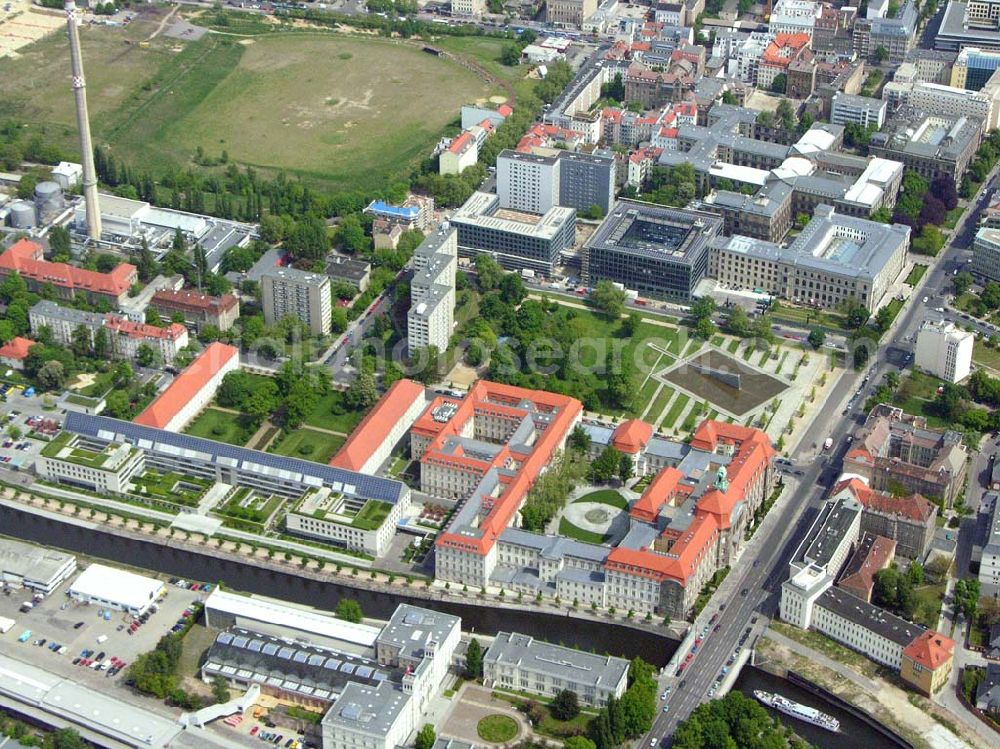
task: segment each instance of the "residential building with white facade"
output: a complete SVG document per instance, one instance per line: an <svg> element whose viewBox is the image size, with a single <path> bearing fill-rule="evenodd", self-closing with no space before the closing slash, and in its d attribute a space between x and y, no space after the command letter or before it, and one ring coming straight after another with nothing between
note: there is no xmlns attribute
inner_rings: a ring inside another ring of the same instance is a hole
<svg viewBox="0 0 1000 749"><path fill-rule="evenodd" d="M620 698L626 689L629 664L625 659L588 653L537 640L527 635L509 632L499 632L483 658L483 680L487 687L537 694L550 699L563 690L575 691L582 705L597 707L605 705L610 697Z"/></svg>
<svg viewBox="0 0 1000 749"><path fill-rule="evenodd" d="M885 101L869 97L857 96L839 92L833 96L830 118L831 123L841 125L853 123L865 128L873 127L880 130L883 125L886 117L887 105Z"/></svg>
<svg viewBox="0 0 1000 749"><path fill-rule="evenodd" d="M589 154L559 149L550 154L505 150L497 157L497 192L501 208L544 214L554 207L560 206L585 211L595 205L606 215L613 206L615 199L616 177L615 158L609 154Z"/></svg>
<svg viewBox="0 0 1000 749"><path fill-rule="evenodd" d="M970 374L975 337L973 333L959 328L949 321L925 320L918 331L915 352L915 366L939 378L952 383L960 382Z"/></svg>
<svg viewBox="0 0 1000 749"><path fill-rule="evenodd" d="M322 273L312 273L288 267L279 267L268 271L261 276L262 306L266 324L273 325L289 315L304 322L312 335L325 335L330 332L332 308L331 283L329 276Z"/></svg>
<svg viewBox="0 0 1000 749"><path fill-rule="evenodd" d="M171 323L163 327L134 322L114 314L90 312L61 306L51 301L41 300L29 310L29 319L33 334L37 337L43 327L48 329L54 341L64 346L72 345L77 331L83 328L87 333L93 347L99 330L104 330L109 357L135 361L146 348L152 350L160 363L170 365L179 352L188 345L189 337L187 329L179 323Z"/></svg>
<svg viewBox="0 0 1000 749"><path fill-rule="evenodd" d="M482 16L486 9L486 4L485 0L451 0L451 11L453 16L479 18Z"/></svg>
<svg viewBox="0 0 1000 749"><path fill-rule="evenodd" d="M820 17L821 9L821 3L810 0L778 0L774 5L770 15L768 26L769 31L773 36L779 33L796 34L803 33L812 37L816 21Z"/></svg>
<svg viewBox="0 0 1000 749"><path fill-rule="evenodd" d="M994 89L974 91L920 80L907 83L893 81L884 86L882 94L883 101L890 102L893 109L906 105L930 114L957 118L964 117L978 119L986 131L997 127L1000 116L1000 102Z"/></svg>
<svg viewBox="0 0 1000 749"><path fill-rule="evenodd" d="M440 352L447 351L454 324L455 290L458 249L458 230L446 222L424 239L413 255L414 275L410 283L411 303L407 319L407 346L410 354L433 345Z"/></svg>

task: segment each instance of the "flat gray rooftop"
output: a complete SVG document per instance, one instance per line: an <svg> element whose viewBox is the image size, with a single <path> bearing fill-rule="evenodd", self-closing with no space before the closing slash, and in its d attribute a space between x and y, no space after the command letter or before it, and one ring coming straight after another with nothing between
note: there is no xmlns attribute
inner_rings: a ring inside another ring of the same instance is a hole
<svg viewBox="0 0 1000 749"><path fill-rule="evenodd" d="M572 684L613 689L628 671L629 662L621 658L598 655L539 641L529 636L517 633L499 632L483 659L488 663L516 664L528 671L543 673L562 679L565 684Z"/></svg>

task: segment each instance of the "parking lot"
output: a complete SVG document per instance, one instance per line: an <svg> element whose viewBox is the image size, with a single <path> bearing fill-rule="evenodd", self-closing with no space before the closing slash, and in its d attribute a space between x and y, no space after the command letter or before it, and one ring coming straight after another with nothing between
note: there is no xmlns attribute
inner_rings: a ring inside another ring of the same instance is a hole
<svg viewBox="0 0 1000 749"><path fill-rule="evenodd" d="M130 634L132 618L124 613L70 600L66 593L76 574L49 597L39 602L28 612L21 612L23 604L32 600L31 590L6 588L0 596L0 616L15 620L16 625L0 637L0 652L105 692L122 685L125 666L119 672L112 665L133 662L137 655L153 649L160 637L168 633L185 611L205 596L205 592L186 590L167 585L167 593L147 621ZM106 669L94 669L93 663L106 663ZM83 664L85 660L91 660L91 668ZM91 651L89 657L84 659L84 651ZM31 632L25 639L24 632Z"/></svg>

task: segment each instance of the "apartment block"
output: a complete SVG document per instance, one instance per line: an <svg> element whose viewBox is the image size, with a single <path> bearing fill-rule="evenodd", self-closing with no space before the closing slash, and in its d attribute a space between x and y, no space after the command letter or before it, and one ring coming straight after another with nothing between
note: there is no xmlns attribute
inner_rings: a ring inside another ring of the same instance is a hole
<svg viewBox="0 0 1000 749"><path fill-rule="evenodd" d="M239 317L239 301L232 293L214 297L195 290L160 290L155 292L150 301L150 307L160 314L162 318L170 319L176 314L183 315L185 323L199 330L209 325L221 331L227 331Z"/></svg>
<svg viewBox="0 0 1000 749"><path fill-rule="evenodd" d="M546 0L546 19L549 24L579 28L583 26L584 21L597 11L597 0Z"/></svg>
<svg viewBox="0 0 1000 749"><path fill-rule="evenodd" d="M411 353L433 346L440 352L447 351L454 324L455 290L458 244L458 229L444 224L423 241L414 254L413 260L414 274L410 284L411 305L407 316L407 346Z"/></svg>
<svg viewBox="0 0 1000 749"><path fill-rule="evenodd" d="M497 192L501 207L538 214L543 214L555 206L570 207L582 212L596 205L605 215L613 207L616 184L616 165L612 154L589 154L563 150L547 155L507 150L501 153L497 160Z"/></svg>
<svg viewBox="0 0 1000 749"><path fill-rule="evenodd" d="M918 332L915 353L915 366L953 384L963 380L970 374L975 337L972 332L962 330L949 321L924 320Z"/></svg>
<svg viewBox="0 0 1000 749"><path fill-rule="evenodd" d="M977 525L984 528L984 537L977 540L977 545L981 547L980 564L978 579L980 583L981 594L995 599L1000 598L1000 493L991 490L984 495L981 505L981 521Z"/></svg>
<svg viewBox="0 0 1000 749"><path fill-rule="evenodd" d="M925 419L904 413L901 409L881 403L873 409L863 426L855 433L852 448L844 457L844 472L858 476L876 491L898 493L902 490L938 500L950 507L961 488L966 476L968 455L960 434L949 430L933 430L927 427Z"/></svg>
<svg viewBox="0 0 1000 749"><path fill-rule="evenodd" d="M266 324L273 325L285 317L292 316L304 322L312 335L326 335L330 332L332 308L331 285L330 279L327 275L302 271L287 267L281 267L270 270L261 276L262 305Z"/></svg>
<svg viewBox="0 0 1000 749"><path fill-rule="evenodd" d="M114 358L136 360L144 349L151 349L162 364L170 365L181 350L188 345L189 337L187 329L178 323L171 323L163 327L133 322L117 315L88 312L60 306L48 300L41 300L29 310L29 321L36 338L43 328L47 328L54 341L64 346L73 345L77 331L81 329L86 331L93 347L98 330L103 330L106 337L109 353Z"/></svg>

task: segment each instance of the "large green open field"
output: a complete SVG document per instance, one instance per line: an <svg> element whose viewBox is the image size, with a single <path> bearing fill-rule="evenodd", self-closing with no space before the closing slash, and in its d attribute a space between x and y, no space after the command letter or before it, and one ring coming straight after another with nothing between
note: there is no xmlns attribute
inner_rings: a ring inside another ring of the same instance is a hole
<svg viewBox="0 0 1000 749"><path fill-rule="evenodd" d="M199 146L209 158L226 151L230 161L270 171L284 170L327 186L352 188L377 186L427 156L446 126L458 119L460 105L497 94L472 71L452 61L425 53L414 43L325 32L290 31L245 38L212 34L192 43L157 37L143 48L136 44L155 28L151 21L139 21L127 30L86 28L83 45L95 141L109 144L124 161L155 169L188 165ZM0 62L0 115L31 123L65 126L66 145L73 146L73 105L68 83L68 49L63 35L55 34L28 49L21 59Z"/></svg>

